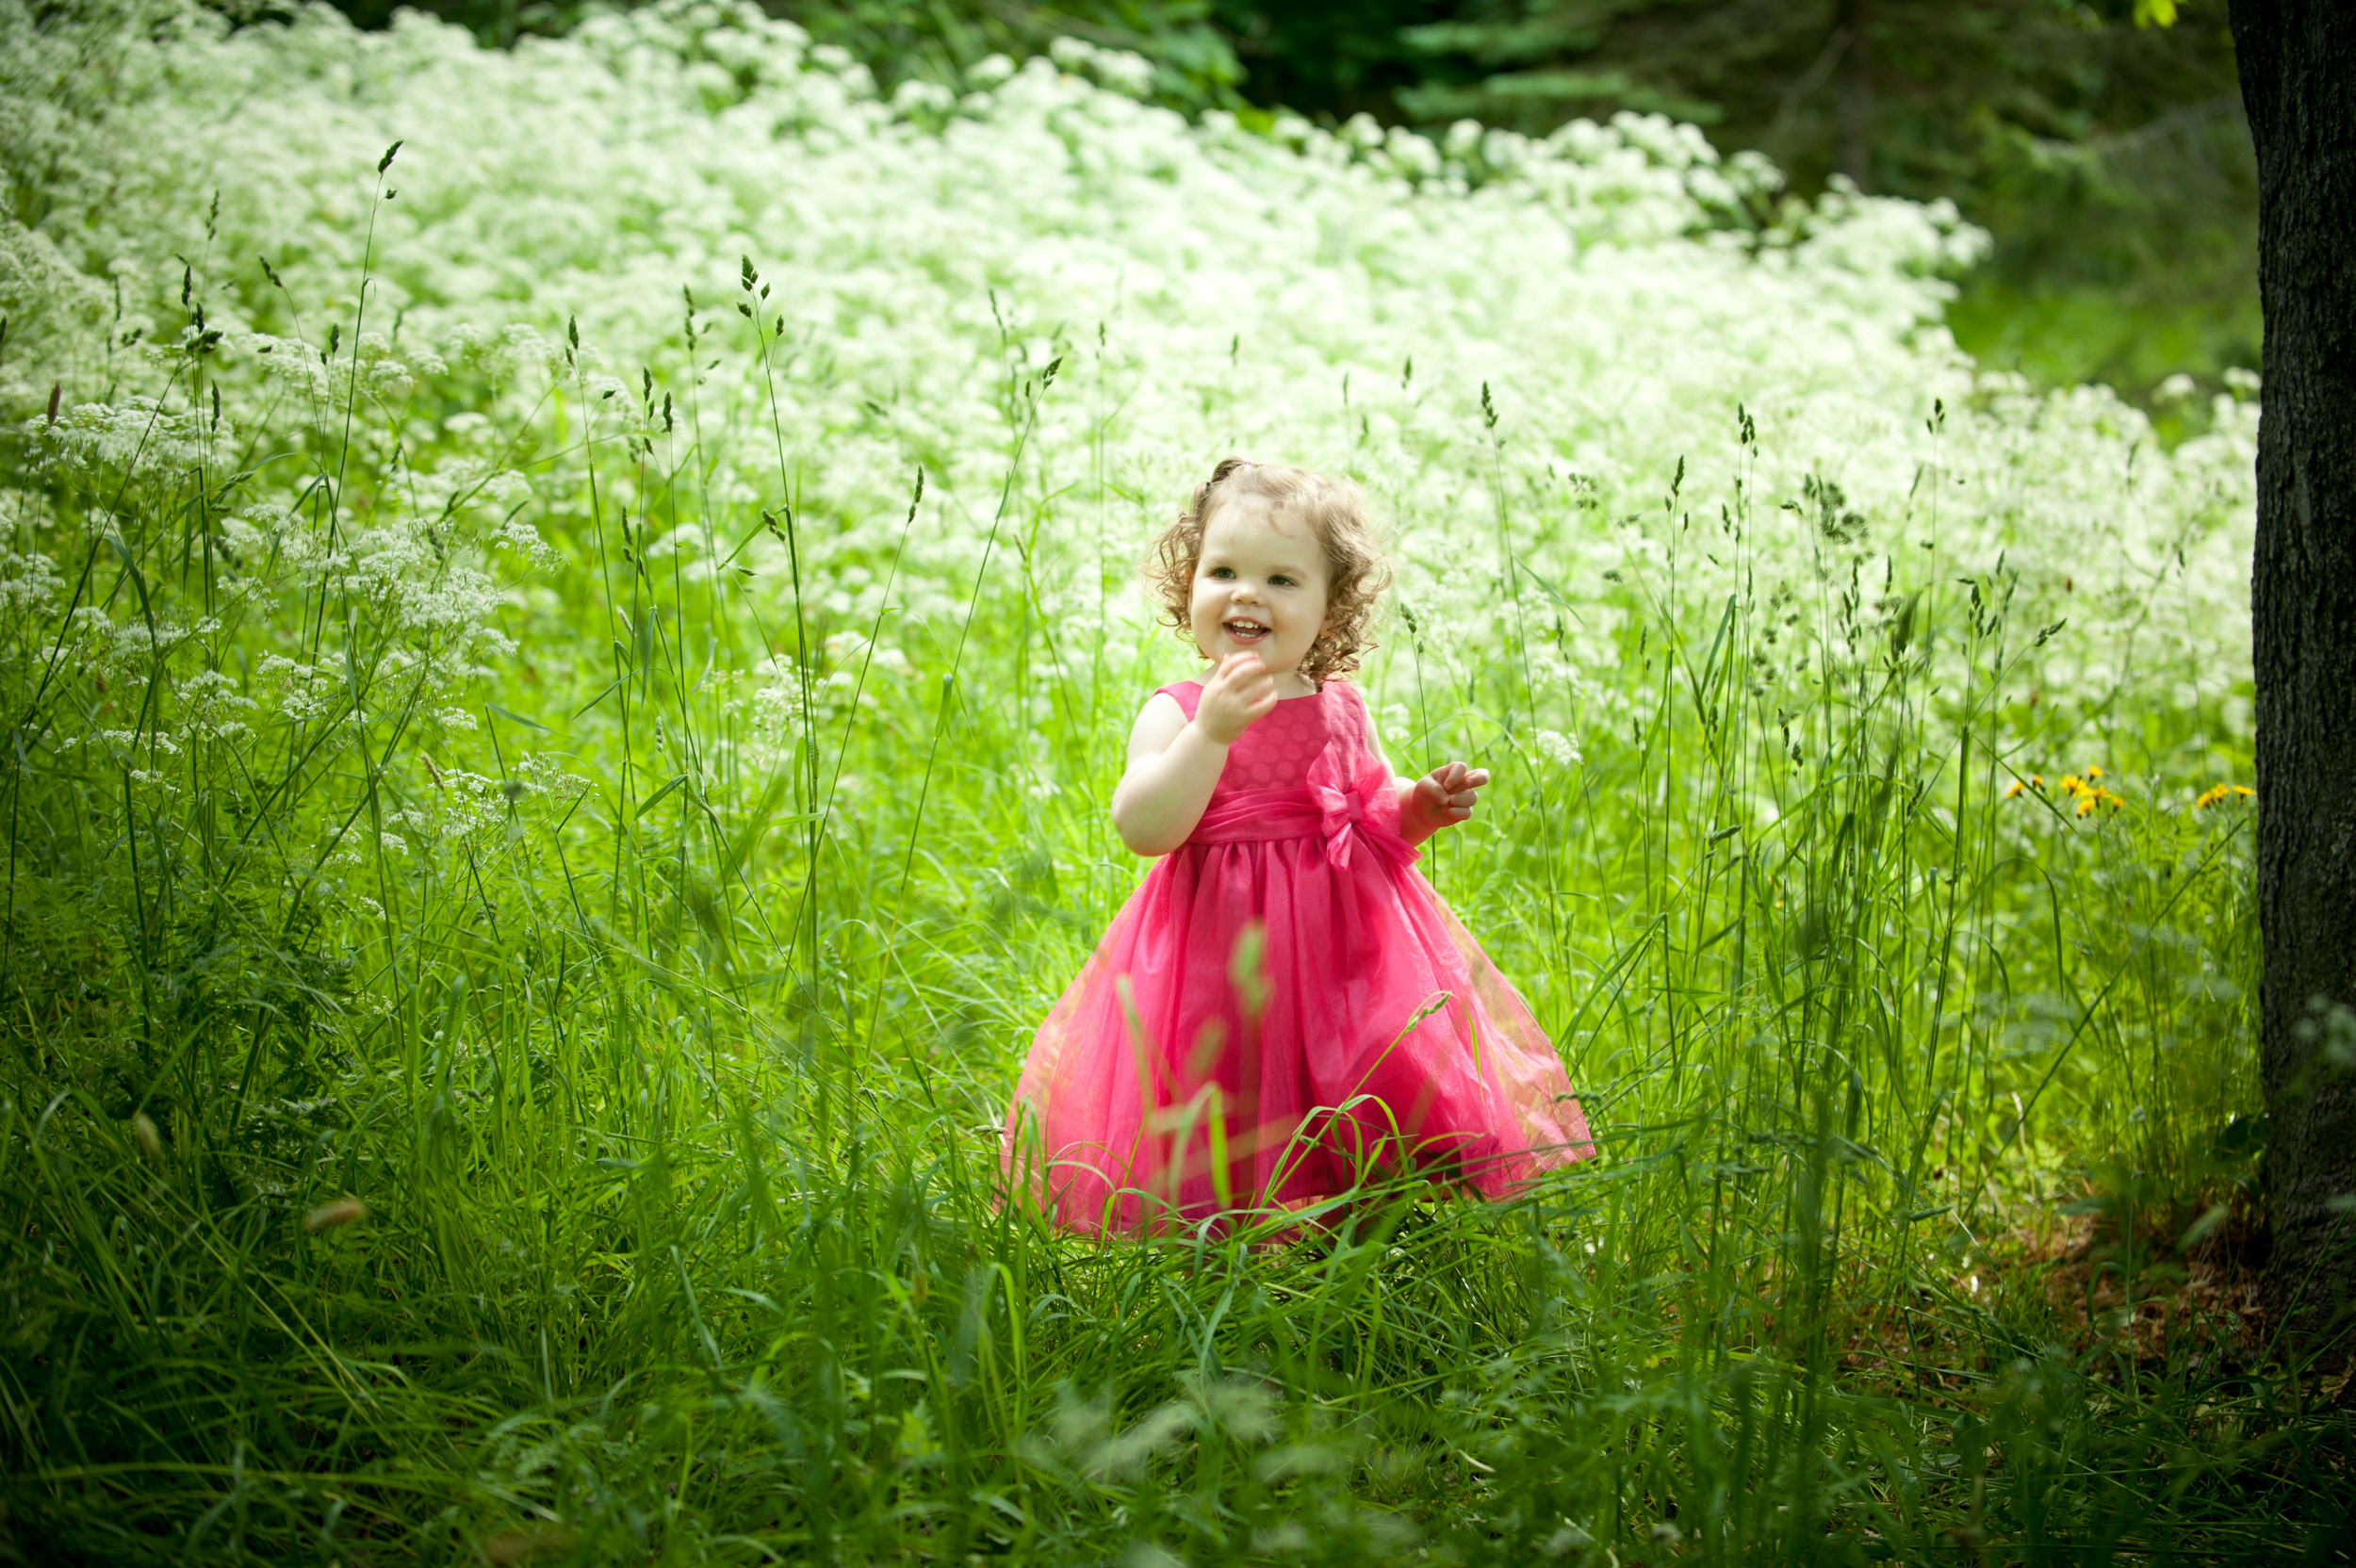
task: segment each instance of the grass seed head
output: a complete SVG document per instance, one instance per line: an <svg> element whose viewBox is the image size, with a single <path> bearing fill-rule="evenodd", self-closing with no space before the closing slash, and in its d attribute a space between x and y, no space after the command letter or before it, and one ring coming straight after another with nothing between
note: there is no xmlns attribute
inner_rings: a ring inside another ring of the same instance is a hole
<svg viewBox="0 0 2356 1568"><path fill-rule="evenodd" d="M368 1217L368 1208L358 1198L348 1196L306 1211L303 1218L303 1227L307 1233L317 1233L364 1220Z"/></svg>

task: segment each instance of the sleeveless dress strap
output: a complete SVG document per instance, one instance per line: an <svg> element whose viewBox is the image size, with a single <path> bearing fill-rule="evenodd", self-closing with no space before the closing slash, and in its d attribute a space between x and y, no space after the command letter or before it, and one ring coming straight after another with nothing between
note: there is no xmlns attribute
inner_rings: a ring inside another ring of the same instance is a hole
<svg viewBox="0 0 2356 1568"><path fill-rule="evenodd" d="M1190 723L1194 717L1203 690L1201 680L1189 680L1169 684L1157 689L1155 694L1169 694L1177 702Z"/></svg>

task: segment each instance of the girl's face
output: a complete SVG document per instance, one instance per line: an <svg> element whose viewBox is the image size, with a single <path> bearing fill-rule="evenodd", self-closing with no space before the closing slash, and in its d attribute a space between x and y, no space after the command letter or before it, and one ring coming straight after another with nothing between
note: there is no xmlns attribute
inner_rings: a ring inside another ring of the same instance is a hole
<svg viewBox="0 0 2356 1568"><path fill-rule="evenodd" d="M1327 624L1328 574L1323 547L1306 521L1283 515L1256 498L1240 498L1219 508L1205 530L1191 585L1191 630L1202 653L1216 663L1238 650L1255 650L1269 672L1280 676L1295 669Z"/></svg>

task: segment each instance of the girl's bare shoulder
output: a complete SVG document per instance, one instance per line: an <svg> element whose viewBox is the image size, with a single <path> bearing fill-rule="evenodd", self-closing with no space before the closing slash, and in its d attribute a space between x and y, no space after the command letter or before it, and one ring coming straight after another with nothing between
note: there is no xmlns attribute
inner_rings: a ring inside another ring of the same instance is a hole
<svg viewBox="0 0 2356 1568"><path fill-rule="evenodd" d="M1192 720L1187 709L1170 691L1162 690L1149 694L1133 725L1130 744L1133 757L1144 753L1158 754L1169 746Z"/></svg>
<svg viewBox="0 0 2356 1568"><path fill-rule="evenodd" d="M1148 695L1139 711L1139 722L1143 722L1149 717L1157 713L1171 715L1182 725L1189 720L1189 705L1181 701L1178 695L1167 690L1158 690Z"/></svg>

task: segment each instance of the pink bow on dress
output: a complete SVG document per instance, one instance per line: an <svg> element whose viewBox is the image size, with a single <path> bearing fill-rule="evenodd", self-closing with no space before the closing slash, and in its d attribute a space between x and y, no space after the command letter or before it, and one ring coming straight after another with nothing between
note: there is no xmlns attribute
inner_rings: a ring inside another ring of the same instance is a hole
<svg viewBox="0 0 2356 1568"><path fill-rule="evenodd" d="M1320 833L1325 840L1329 862L1336 868L1348 868L1355 842L1369 842L1386 858L1402 865L1413 863L1417 854L1395 832L1383 832L1380 822L1369 814L1366 795L1312 784L1307 788L1320 813Z"/></svg>

